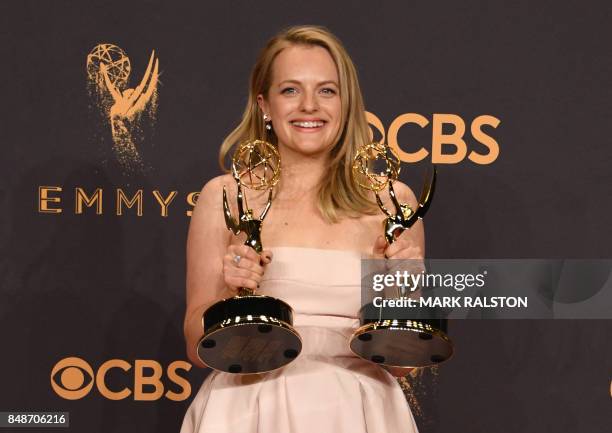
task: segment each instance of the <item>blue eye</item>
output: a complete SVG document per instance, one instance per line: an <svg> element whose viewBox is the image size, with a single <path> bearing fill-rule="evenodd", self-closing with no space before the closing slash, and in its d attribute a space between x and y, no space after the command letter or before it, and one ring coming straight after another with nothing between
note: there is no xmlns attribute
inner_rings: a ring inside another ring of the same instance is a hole
<svg viewBox="0 0 612 433"><path fill-rule="evenodd" d="M280 92L283 94L293 94L297 92L297 90L295 88L289 87L284 89Z"/></svg>

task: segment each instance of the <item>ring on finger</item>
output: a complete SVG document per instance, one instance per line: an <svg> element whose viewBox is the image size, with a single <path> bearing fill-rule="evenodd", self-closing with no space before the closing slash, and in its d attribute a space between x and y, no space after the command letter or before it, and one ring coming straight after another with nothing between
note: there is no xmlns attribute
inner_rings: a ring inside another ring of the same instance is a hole
<svg viewBox="0 0 612 433"><path fill-rule="evenodd" d="M238 267L242 257L239 255L235 255L233 258L234 263L235 263Z"/></svg>

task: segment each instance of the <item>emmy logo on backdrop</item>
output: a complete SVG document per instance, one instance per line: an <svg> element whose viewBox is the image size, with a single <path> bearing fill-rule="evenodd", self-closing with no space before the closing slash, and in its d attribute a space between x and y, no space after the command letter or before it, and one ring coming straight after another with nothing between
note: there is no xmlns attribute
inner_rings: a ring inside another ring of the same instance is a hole
<svg viewBox="0 0 612 433"><path fill-rule="evenodd" d="M139 84L134 88L129 88L129 78L131 71L131 65L129 57L120 47L110 44L99 44L91 50L87 57L86 66L90 95L95 97L97 106L101 113L109 121L113 142L113 150L118 161L125 171L142 171L145 167L137 143L143 139L142 125L144 113L148 114L149 121L154 122L157 109L157 90L159 79L159 59L155 57L155 50L151 53L146 71Z"/></svg>

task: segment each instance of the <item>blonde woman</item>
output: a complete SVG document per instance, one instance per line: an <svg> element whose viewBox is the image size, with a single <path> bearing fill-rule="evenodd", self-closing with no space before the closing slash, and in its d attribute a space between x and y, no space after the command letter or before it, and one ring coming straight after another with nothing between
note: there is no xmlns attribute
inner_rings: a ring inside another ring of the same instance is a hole
<svg viewBox="0 0 612 433"><path fill-rule="evenodd" d="M235 182L230 174L211 179L203 188L192 217L187 246L187 308L184 328L189 359L198 366L205 367L197 357L195 347L202 334L202 315L206 308L221 299L235 295L240 286L287 301L294 308L294 324L303 339L303 352L289 365L269 373L253 375L234 375L214 371L208 376L194 399L183 421L182 433L254 433L258 432L307 433L409 433L417 431L411 411L393 374L402 374L406 371L387 371L352 354L348 346L349 337L359 323L357 318L360 305L360 261L361 257L422 258L424 253L424 231L420 222L405 232L390 247L385 243L381 227L381 214L372 198L352 181L351 164L357 148L370 140L363 102L354 65L339 40L324 28L303 26L290 28L271 39L260 54L251 74L249 99L241 122L222 144L220 151L221 164L236 145L246 140L263 139L277 146L282 162L282 174L262 230L263 252L259 255L226 229L221 198L224 185L233 198L237 192ZM416 205L414 194L404 184L396 183L395 190L401 201ZM267 195L249 195L249 207L263 209Z"/></svg>

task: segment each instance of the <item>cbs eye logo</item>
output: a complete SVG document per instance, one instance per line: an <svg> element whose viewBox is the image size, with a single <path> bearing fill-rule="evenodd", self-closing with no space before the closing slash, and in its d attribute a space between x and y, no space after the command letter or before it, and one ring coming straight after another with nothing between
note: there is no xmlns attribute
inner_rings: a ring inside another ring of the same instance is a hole
<svg viewBox="0 0 612 433"><path fill-rule="evenodd" d="M58 362L54 367L51 373L51 386L56 393L63 398L70 400L74 400L82 398L90 392L93 386L94 372L90 365L80 358L73 357L69 357Z"/></svg>
<svg viewBox="0 0 612 433"><path fill-rule="evenodd" d="M70 400L80 399L89 394L95 384L98 391L103 397L112 400L122 400L132 395L134 400L145 401L151 401L158 400L164 396L169 400L180 401L187 399L191 393L191 386L188 380L177 374L178 370L190 371L192 365L185 361L174 361L168 365L166 372L167 388L180 388L179 392L169 389L164 393L165 387L162 380L163 368L156 360L135 360L133 365L125 360L117 359L106 360L94 373L93 368L83 359L75 357L68 357L61 360L53 367L50 377L51 385L56 394L65 399ZM133 386L118 390L109 388L106 383L107 373L113 369L120 369L133 377ZM133 368L133 373L128 373Z"/></svg>

